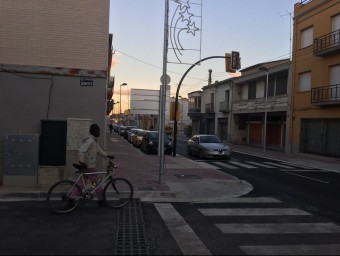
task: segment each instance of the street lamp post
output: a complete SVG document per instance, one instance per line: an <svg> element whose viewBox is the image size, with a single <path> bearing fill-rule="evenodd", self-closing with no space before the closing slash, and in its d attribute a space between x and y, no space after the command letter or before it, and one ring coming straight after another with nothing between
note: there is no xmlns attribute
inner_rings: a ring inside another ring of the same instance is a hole
<svg viewBox="0 0 340 256"><path fill-rule="evenodd" d="M265 67L263 66L258 69L261 71L265 71L266 73L266 79L265 96L265 109L264 124L263 141L263 154L266 154L266 145L267 123L267 108L268 90L268 85L269 69Z"/></svg>
<svg viewBox="0 0 340 256"><path fill-rule="evenodd" d="M128 86L126 85L128 84L124 83L120 85L120 94L119 109L119 123L121 123L121 87L124 86Z"/></svg>
<svg viewBox="0 0 340 256"><path fill-rule="evenodd" d="M182 106L181 107L181 130L182 136L184 134L183 131L183 97L182 96L178 96L182 99L181 102Z"/></svg>

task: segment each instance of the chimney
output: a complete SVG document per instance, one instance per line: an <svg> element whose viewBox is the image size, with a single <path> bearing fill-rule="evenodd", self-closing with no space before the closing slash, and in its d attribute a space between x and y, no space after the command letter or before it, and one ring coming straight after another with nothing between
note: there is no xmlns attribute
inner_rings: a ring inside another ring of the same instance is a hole
<svg viewBox="0 0 340 256"><path fill-rule="evenodd" d="M208 85L211 85L212 78L211 77L212 69L207 70L209 71Z"/></svg>

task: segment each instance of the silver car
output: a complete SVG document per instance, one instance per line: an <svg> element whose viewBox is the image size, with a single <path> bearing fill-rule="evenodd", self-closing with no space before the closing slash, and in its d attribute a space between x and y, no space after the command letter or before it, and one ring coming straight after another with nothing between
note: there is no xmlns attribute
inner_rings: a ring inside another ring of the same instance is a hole
<svg viewBox="0 0 340 256"><path fill-rule="evenodd" d="M190 155L197 155L201 158L223 158L230 159L232 151L230 146L225 143L216 136L214 135L207 135L204 134L200 135L196 135L194 136L190 139L189 140L187 144L187 153Z"/></svg>

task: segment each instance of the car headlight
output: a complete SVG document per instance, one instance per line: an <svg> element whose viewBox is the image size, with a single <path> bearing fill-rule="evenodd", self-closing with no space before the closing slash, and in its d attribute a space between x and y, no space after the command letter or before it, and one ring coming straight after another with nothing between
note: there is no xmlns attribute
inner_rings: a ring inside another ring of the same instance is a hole
<svg viewBox="0 0 340 256"><path fill-rule="evenodd" d="M151 141L150 140L149 145L153 145L153 142Z"/></svg>
<svg viewBox="0 0 340 256"><path fill-rule="evenodd" d="M171 146L172 144L170 140L168 143L168 146Z"/></svg>

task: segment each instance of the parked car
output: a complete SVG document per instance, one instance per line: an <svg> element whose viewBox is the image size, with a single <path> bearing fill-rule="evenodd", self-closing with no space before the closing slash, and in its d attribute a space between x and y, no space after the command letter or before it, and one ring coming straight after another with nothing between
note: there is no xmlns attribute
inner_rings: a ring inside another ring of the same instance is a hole
<svg viewBox="0 0 340 256"><path fill-rule="evenodd" d="M130 132L131 129L134 128L138 128L135 126L126 126L126 131L124 132L122 136L124 137L124 139L128 140L128 136Z"/></svg>
<svg viewBox="0 0 340 256"><path fill-rule="evenodd" d="M159 136L158 131L146 131L142 139L141 144L141 150L146 153L148 154L153 153L157 153L158 151L158 138ZM164 140L164 154L166 154L170 155L172 152L172 143L168 136L165 133Z"/></svg>
<svg viewBox="0 0 340 256"><path fill-rule="evenodd" d="M136 147L140 147L142 140L143 137L146 132L145 130L139 129L141 130L137 130L137 131L134 135L132 139L132 144Z"/></svg>
<svg viewBox="0 0 340 256"><path fill-rule="evenodd" d="M118 130L118 135L123 136L124 136L124 135L126 132L127 127L125 126L120 126Z"/></svg>
<svg viewBox="0 0 340 256"><path fill-rule="evenodd" d="M113 130L115 133L119 133L118 132L120 125L116 124L115 124L113 128Z"/></svg>
<svg viewBox="0 0 340 256"><path fill-rule="evenodd" d="M137 128L132 128L128 133L128 140L127 138L128 142L133 143L133 136L134 138L138 130L141 130Z"/></svg>
<svg viewBox="0 0 340 256"><path fill-rule="evenodd" d="M209 135L204 134L200 135L196 135L194 136L190 139L189 140L187 144L187 153L190 155L197 155L201 158L223 158L230 159L232 151L230 145L229 145L225 143L215 135Z"/></svg>

